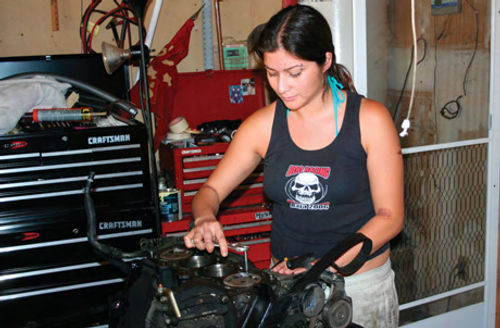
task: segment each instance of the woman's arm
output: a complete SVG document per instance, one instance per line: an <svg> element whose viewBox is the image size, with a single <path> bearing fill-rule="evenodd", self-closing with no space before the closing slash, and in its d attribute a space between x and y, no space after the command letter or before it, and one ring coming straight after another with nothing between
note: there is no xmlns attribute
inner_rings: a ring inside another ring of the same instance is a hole
<svg viewBox="0 0 500 328"><path fill-rule="evenodd" d="M204 185L199 190L195 196L192 204L195 227L184 236L185 245L189 248L195 247L201 250L214 251L214 242L218 242L223 256L227 256L227 243L224 237L222 226L216 218L220 203L255 169L265 155L270 138L271 129L274 106L270 105L256 112L241 124L223 157Z"/></svg>
<svg viewBox="0 0 500 328"><path fill-rule="evenodd" d="M403 162L399 138L388 110L381 104L372 100L364 100L360 117L360 122L362 143L367 154L367 167L369 176L372 199L376 215L361 228L359 232L363 233L373 241L373 253L397 235L403 229L404 212Z"/></svg>
<svg viewBox="0 0 500 328"><path fill-rule="evenodd" d="M381 104L373 100L363 99L360 110L360 119L361 141L367 155L367 165L372 199L374 206L375 216L368 221L359 231L372 240L372 254L397 235L403 229L404 214L403 162L399 138L388 110ZM351 261L358 253L362 245L357 245L336 261L336 265L343 266Z"/></svg>

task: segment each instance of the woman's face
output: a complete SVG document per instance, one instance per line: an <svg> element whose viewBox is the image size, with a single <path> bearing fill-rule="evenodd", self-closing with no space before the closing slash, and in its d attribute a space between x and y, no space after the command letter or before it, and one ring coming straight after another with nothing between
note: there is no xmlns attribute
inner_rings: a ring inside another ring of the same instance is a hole
<svg viewBox="0 0 500 328"><path fill-rule="evenodd" d="M264 53L263 59L269 83L272 88L282 100L287 108L291 110L296 110L308 105L313 101L321 98L324 88L325 78L324 74L330 65L332 58L328 55L324 65L320 66L315 62L301 59L282 49L279 49L272 52L268 52Z"/></svg>

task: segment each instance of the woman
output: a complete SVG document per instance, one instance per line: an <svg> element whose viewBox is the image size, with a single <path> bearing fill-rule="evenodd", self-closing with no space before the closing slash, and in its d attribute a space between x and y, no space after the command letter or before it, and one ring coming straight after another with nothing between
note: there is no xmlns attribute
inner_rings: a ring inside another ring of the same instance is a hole
<svg viewBox="0 0 500 328"><path fill-rule="evenodd" d="M280 99L254 113L241 125L224 157L206 183L198 192L193 202L194 227L184 238L186 246L213 251L215 241L219 242L222 255L227 255L227 246L221 226L216 217L220 202L264 160L264 191L273 204L272 217L271 249L275 271L290 274L301 272L303 268L291 270L286 267L286 259L312 252L318 259L349 235L357 231L372 239L373 247L371 256L355 274L346 278L346 292L353 300L353 322L366 327L397 327L398 311L393 272L390 266L389 241L401 231L403 224L403 167L399 140L389 113L382 104L357 95L349 74L343 66L336 63L331 31L324 17L312 7L298 5L284 8L265 25L255 49L263 61L269 83ZM360 247L354 247L337 260L336 264L342 266L351 261L357 254Z"/></svg>

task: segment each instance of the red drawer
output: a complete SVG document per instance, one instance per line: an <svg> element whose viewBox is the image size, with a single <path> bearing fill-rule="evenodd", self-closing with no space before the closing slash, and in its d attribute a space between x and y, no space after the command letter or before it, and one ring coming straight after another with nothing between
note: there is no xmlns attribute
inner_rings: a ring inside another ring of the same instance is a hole
<svg viewBox="0 0 500 328"><path fill-rule="evenodd" d="M263 191L263 168L260 164L253 173L246 179L221 203L219 216L219 220L223 224L226 237L230 240L235 239L239 240L250 245L249 258L258 268L268 268L270 259L269 239L263 238L258 241L246 239L250 236L269 235L271 228L271 218ZM163 145L160 149L161 168L169 170L170 176L175 176L176 188L180 190L183 215L183 220L169 223L162 223L162 234L167 235L184 235L189 228L189 223L192 218L192 201L196 193L205 182L223 156L229 144L221 143L208 146L188 148L178 148L172 149Z"/></svg>

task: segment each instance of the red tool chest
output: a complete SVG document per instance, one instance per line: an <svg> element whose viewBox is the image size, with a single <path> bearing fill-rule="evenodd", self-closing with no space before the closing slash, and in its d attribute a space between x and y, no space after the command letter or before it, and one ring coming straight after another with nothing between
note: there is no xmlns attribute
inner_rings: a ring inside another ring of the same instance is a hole
<svg viewBox="0 0 500 328"><path fill-rule="evenodd" d="M223 226L226 238L231 242L236 242L250 246L248 257L260 269L269 268L270 256L270 245L271 215L263 191L263 171L260 164L253 173L244 181L222 202L219 212L219 219ZM189 229L189 223L192 218L191 207L192 200L198 189L202 186L223 156L229 144L225 143L217 143L212 145L186 148L175 148L163 144L160 148L160 164L162 169L168 171L171 177L175 177L176 188L180 190L183 215L183 220L162 223L162 233L169 236L182 235Z"/></svg>

